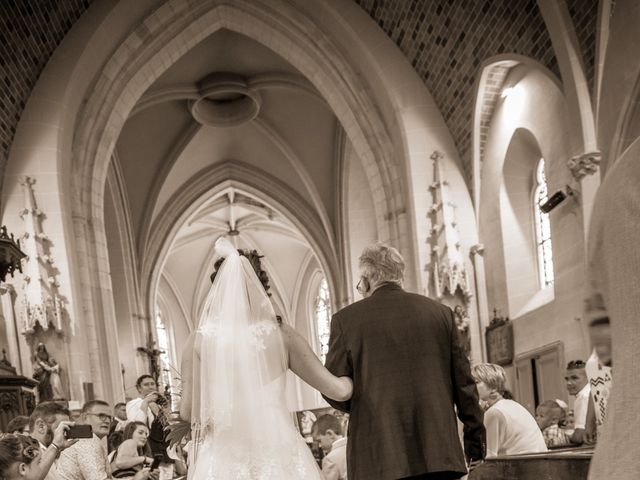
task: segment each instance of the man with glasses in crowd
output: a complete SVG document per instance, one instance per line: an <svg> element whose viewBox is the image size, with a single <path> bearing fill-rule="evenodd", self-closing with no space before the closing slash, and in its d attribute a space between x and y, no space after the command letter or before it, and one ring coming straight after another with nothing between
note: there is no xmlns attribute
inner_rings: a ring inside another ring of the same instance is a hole
<svg viewBox="0 0 640 480"><path fill-rule="evenodd" d="M108 467L106 437L112 420L111 409L109 403L99 400L93 400L84 404L78 424L91 425L93 434L92 438L82 439L62 453L58 463L58 480L105 480L111 478ZM141 480L149 478L157 478L153 475L150 476L149 468L141 469L132 479Z"/></svg>

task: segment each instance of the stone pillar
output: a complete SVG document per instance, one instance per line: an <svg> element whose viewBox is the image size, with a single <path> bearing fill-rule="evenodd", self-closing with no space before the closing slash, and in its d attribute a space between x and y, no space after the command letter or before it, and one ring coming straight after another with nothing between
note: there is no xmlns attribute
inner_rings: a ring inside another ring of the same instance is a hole
<svg viewBox="0 0 640 480"><path fill-rule="evenodd" d="M573 157L568 160L567 165L573 176L580 186L580 203L582 211L583 221L583 230L586 244L589 228L590 218L597 191L600 185L599 165L601 160L601 154L598 150L581 154Z"/></svg>
<svg viewBox="0 0 640 480"><path fill-rule="evenodd" d="M16 322L15 312L14 308L16 293L12 285L4 283L0 285L0 299L2 311L5 321L5 325L8 342L8 354L10 362L16 367L19 373L24 375L25 370L21 353L19 331Z"/></svg>
<svg viewBox="0 0 640 480"><path fill-rule="evenodd" d="M478 341L472 343L472 353L476 351L480 353L480 357L473 360L487 361L487 357L486 346L484 336L485 327L489 325L489 312L486 283L484 260L484 245L480 244L476 244L471 247L470 252L474 268L474 277L476 289L476 300L478 315L477 320L478 334ZM475 347L479 347L478 351Z"/></svg>

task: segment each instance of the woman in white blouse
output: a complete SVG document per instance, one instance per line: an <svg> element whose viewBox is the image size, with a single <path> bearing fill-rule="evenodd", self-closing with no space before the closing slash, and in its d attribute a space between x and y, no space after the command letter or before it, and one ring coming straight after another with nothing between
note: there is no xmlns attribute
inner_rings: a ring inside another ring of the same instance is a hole
<svg viewBox="0 0 640 480"><path fill-rule="evenodd" d="M506 376L503 368L497 365L488 363L475 365L472 369L472 375L476 383L481 403L485 406L484 424L486 429L486 457L542 452L548 451L544 439L544 438L534 418L523 406L516 402L503 397L506 381Z"/></svg>

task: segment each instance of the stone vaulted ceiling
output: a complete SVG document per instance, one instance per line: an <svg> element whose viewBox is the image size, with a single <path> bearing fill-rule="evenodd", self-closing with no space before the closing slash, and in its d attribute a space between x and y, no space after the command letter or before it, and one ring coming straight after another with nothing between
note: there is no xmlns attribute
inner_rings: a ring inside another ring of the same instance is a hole
<svg viewBox="0 0 640 480"><path fill-rule="evenodd" d="M442 112L458 148L469 180L471 169L470 155L474 82L482 62L493 55L506 52L527 55L539 61L558 76L557 64L549 36L535 0L355 0L401 49L428 87ZM3 170L18 123L34 85L49 59L68 31L90 5L93 0L3 0L0 4L0 79L4 92L0 99L0 172ZM567 5L581 48L588 81L593 88L598 0L567 0Z"/></svg>

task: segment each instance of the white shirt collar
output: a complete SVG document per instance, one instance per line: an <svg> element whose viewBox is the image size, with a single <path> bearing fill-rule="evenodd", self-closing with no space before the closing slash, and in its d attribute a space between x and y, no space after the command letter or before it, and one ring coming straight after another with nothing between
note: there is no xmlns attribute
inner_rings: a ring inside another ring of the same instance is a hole
<svg viewBox="0 0 640 480"><path fill-rule="evenodd" d="M331 449L333 450L334 448L339 447L346 443L347 439L345 437L341 437L333 442L332 445Z"/></svg>
<svg viewBox="0 0 640 480"><path fill-rule="evenodd" d="M590 384L588 381L587 383L576 395L575 394L576 398L582 397L585 397L589 395L590 393Z"/></svg>

